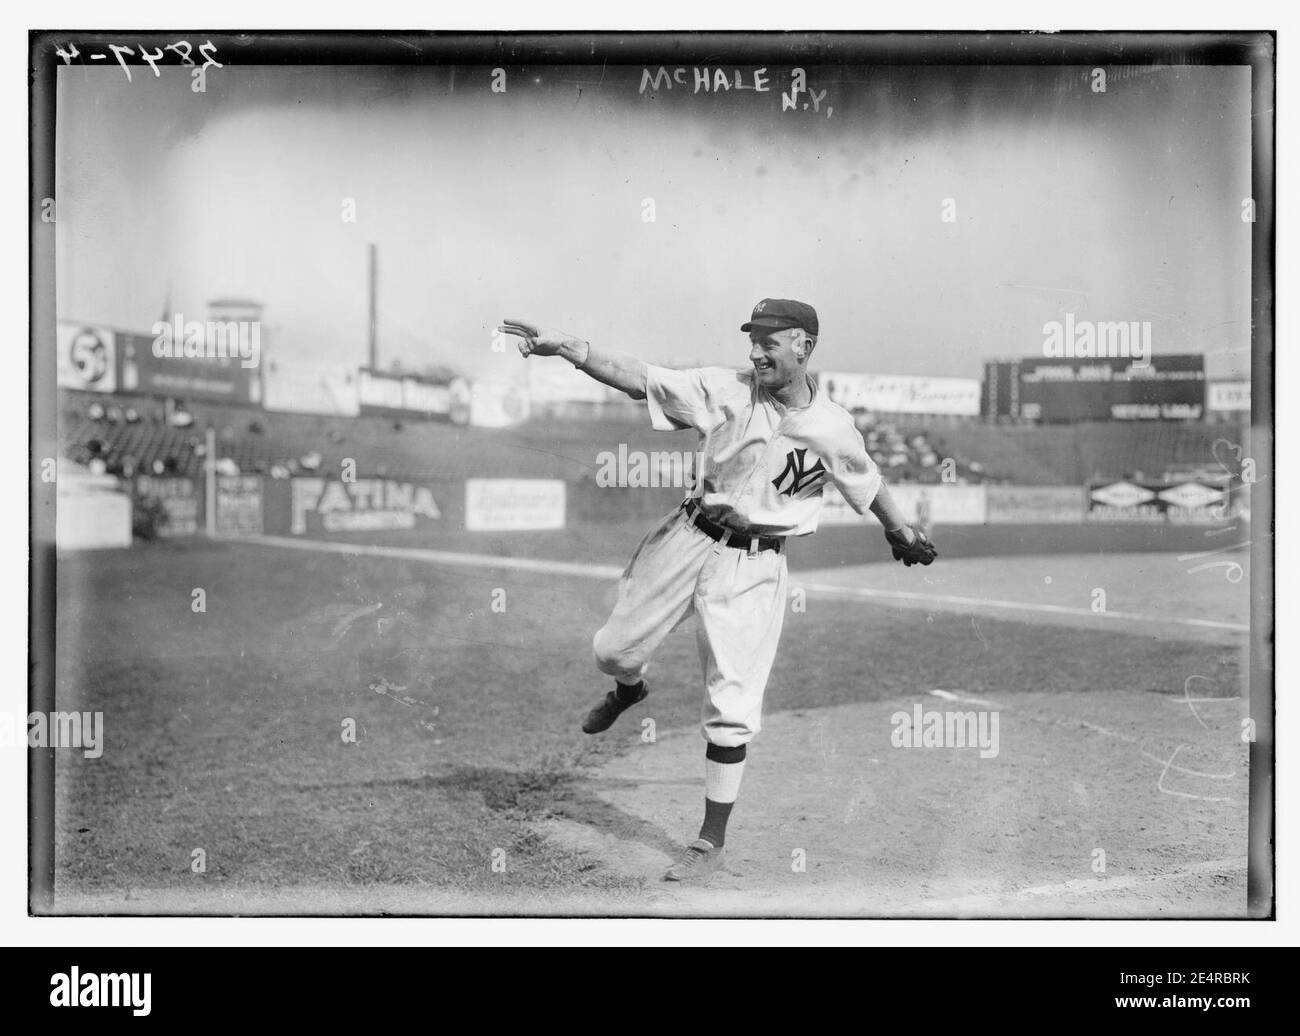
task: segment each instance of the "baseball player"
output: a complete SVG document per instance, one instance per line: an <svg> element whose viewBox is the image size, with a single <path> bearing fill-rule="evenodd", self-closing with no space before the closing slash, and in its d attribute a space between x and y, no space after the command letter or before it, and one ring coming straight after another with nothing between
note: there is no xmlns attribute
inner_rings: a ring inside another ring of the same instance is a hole
<svg viewBox="0 0 1300 1036"><path fill-rule="evenodd" d="M931 501L926 491L921 489L916 505L916 522L914 527L920 530L928 537L932 529L932 508Z"/></svg>
<svg viewBox="0 0 1300 1036"><path fill-rule="evenodd" d="M561 356L595 379L647 403L653 428L663 430L694 428L701 436L702 467L686 500L645 535L622 575L614 611L592 641L597 666L617 684L587 716L582 729L591 735L608 729L622 712L648 697L646 670L654 651L669 632L694 613L704 679L705 811L699 834L664 876L669 881L703 881L721 866L728 819L739 792L748 745L760 730L762 700L781 634L787 598L786 540L816 530L825 486L832 483L859 514L871 511L882 524L896 560L929 565L938 554L926 535L909 525L884 484L849 414L820 391L806 370L820 330L814 307L798 301L767 298L759 302L740 331L749 333L749 369L668 369L598 347L560 331L508 318L497 331L519 337L521 355Z"/></svg>

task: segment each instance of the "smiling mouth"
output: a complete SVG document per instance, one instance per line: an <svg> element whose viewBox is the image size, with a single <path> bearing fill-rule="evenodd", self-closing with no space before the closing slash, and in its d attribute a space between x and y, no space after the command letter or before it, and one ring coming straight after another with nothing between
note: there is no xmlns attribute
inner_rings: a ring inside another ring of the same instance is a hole
<svg viewBox="0 0 1300 1036"><path fill-rule="evenodd" d="M770 363L755 363L754 366L757 371L769 371L774 369L774 365Z"/></svg>

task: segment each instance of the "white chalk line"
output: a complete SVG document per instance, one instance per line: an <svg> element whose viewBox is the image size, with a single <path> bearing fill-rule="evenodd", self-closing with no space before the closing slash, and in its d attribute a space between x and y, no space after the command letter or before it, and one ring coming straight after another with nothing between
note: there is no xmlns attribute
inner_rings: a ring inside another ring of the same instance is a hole
<svg viewBox="0 0 1300 1036"><path fill-rule="evenodd" d="M1116 738L1131 744L1142 744L1146 741L1110 730L1109 729L1082 719L1072 721L1067 718L1063 718L1057 721L1059 723L1072 722L1076 722L1086 728L1110 737Z"/></svg>
<svg viewBox="0 0 1300 1036"><path fill-rule="evenodd" d="M1154 874L1090 879L1074 879L1064 882L1001 892L986 893L948 899L933 899L924 901L923 907L936 910L986 910L999 904L1020 902L1074 895L1103 895L1122 892L1197 875L1238 873L1247 870L1248 861L1242 857L1207 861Z"/></svg>
<svg viewBox="0 0 1300 1036"><path fill-rule="evenodd" d="M1193 618L1158 616L1122 611L1095 612L1088 608L1057 605L1038 602L1021 602L984 598L860 587L843 587L825 584L802 584L805 590L820 594L876 599L890 599L916 601L926 603L942 603L1020 611L1073 615L1097 619L1115 619L1163 624L1173 624L1245 632L1249 632L1250 626L1243 624Z"/></svg>
<svg viewBox="0 0 1300 1036"><path fill-rule="evenodd" d="M418 548L409 548L289 538L263 535L238 537L234 542L250 542L256 544L330 553L390 558L465 567L501 568L549 574L561 574L602 580L617 579L624 569L615 566L509 557Z"/></svg>
<svg viewBox="0 0 1300 1036"><path fill-rule="evenodd" d="M987 708L998 709L1002 707L996 703L985 699L966 696L960 693L939 689L931 689L927 694L949 701L976 705Z"/></svg>
<svg viewBox="0 0 1300 1036"><path fill-rule="evenodd" d="M1138 739L1106 728L1082 719L1072 720L1089 730L1138 746L1139 753L1142 757L1163 767L1161 774L1157 782L1157 788L1160 792L1177 797L1213 802L1228 802L1233 801L1230 797L1208 796L1171 789L1164 786L1164 778L1171 771L1193 777L1220 780L1231 780L1237 777L1237 773L1223 774L1213 774L1175 765L1174 760L1182 749L1190 746L1185 744L1179 745L1167 760L1157 757L1145 749L1147 739ZM1070 721L1063 719L1057 719L1055 725Z"/></svg>
<svg viewBox="0 0 1300 1036"><path fill-rule="evenodd" d="M605 580L618 579L624 570L619 566L511 557L419 548L394 547L260 535L240 537L234 541L346 555L382 557L464 567L486 567ZM1172 624L1246 632L1250 629L1248 625L1201 619L1157 616L1119 611L1094 612L1090 609L1040 603L1020 602L952 595L855 587L840 587L824 584L803 584L804 590L829 596L871 599L892 599L1031 612L1042 612L1165 624Z"/></svg>

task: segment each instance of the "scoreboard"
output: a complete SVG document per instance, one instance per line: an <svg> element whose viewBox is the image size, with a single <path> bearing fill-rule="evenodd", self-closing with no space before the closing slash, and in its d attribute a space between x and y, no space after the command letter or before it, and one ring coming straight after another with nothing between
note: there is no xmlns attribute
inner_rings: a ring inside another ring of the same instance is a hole
<svg viewBox="0 0 1300 1036"><path fill-rule="evenodd" d="M1033 357L986 363L980 412L987 418L1005 417L1051 423L1122 420L1199 420L1205 416L1206 386L1203 354L1171 354L1152 357L1143 364L1127 358L1053 358Z"/></svg>

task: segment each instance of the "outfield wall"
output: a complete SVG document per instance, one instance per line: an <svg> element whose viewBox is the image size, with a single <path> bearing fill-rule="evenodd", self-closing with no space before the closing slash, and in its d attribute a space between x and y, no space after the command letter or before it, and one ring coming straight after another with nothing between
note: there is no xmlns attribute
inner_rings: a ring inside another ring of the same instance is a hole
<svg viewBox="0 0 1300 1036"><path fill-rule="evenodd" d="M122 485L114 478L74 471L69 464L58 472L57 487L56 541L59 548L75 550L111 548L129 546L132 539L132 515L131 502Z"/></svg>
<svg viewBox="0 0 1300 1036"><path fill-rule="evenodd" d="M563 552L566 542L592 537L603 542L634 537L681 502L686 491L682 486L615 487L585 480L464 478L411 480L399 478L302 476L286 479L242 475L218 476L215 521L219 536L255 535L333 539L458 550L485 549L524 553L535 546ZM909 519L933 528L946 556L1111 551L1192 551L1204 548L1207 532L1249 515L1247 486L1188 479L1173 486L1112 481L1091 486L895 485L889 488ZM167 518L158 534L187 536L203 532L204 490L202 479L138 477L132 485L137 504L151 495ZM876 532L876 523L853 512L832 486L827 488L820 534L792 544L792 555L861 554L864 532Z"/></svg>

